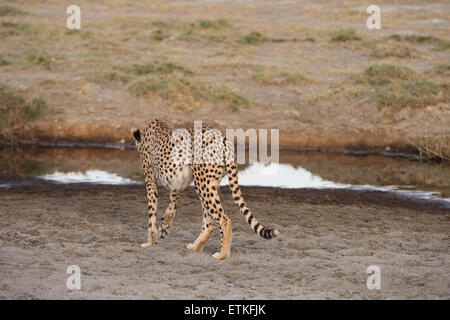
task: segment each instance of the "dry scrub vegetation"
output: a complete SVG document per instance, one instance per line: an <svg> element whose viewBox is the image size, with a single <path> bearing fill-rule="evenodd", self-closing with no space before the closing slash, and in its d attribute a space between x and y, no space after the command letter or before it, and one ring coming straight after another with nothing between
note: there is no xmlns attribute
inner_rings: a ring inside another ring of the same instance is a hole
<svg viewBox="0 0 450 320"><path fill-rule="evenodd" d="M24 95L15 91L8 86L0 84L0 134L12 136L15 131L21 130L29 122L35 120L44 114L47 104L44 98L36 98L29 101L25 100Z"/></svg>

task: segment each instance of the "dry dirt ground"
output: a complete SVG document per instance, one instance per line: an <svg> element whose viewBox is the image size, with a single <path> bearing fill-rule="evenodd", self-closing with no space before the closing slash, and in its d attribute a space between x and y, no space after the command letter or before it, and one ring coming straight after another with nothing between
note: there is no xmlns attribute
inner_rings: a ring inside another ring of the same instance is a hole
<svg viewBox="0 0 450 320"><path fill-rule="evenodd" d="M367 6L357 0L335 1L144 1L78 1L82 12L82 26L80 31L67 31L65 24L67 3L55 0L39 1L10 0L2 4L23 10L1 16L0 82L18 90L28 99L43 97L48 105L47 112L42 118L16 133L26 140L52 139L63 140L130 141L129 127L141 125L148 120L157 117L170 121L174 125L192 124L193 120L209 121L222 128L280 128L280 145L295 147L303 146L404 149L414 141L428 136L436 139L449 138L450 106L447 93L441 92L430 105L423 103L420 108L406 106L400 110L377 106L377 98L373 88L353 86L348 80L376 63L403 65L437 83L448 83L448 38L450 5L443 1L380 1L382 30L367 30ZM146 71L133 66L155 61L173 63L176 70ZM333 41L334 32L349 28L354 30L359 40ZM413 40L425 36L425 40L409 41L397 40L406 35L413 35ZM136 95L135 89L141 88L146 85L146 94ZM247 98L246 104L231 92Z"/></svg>
<svg viewBox="0 0 450 320"><path fill-rule="evenodd" d="M201 227L200 207L192 188L182 194L171 234L155 246L144 249L138 245L145 240L146 212L145 191L143 186L56 185L43 184L39 186L3 189L0 193L0 299L223 299L343 299L450 299L450 258L448 249L450 224L450 210L433 203L406 199L382 192L363 192L339 190L301 190L247 187L242 189L244 196L260 222L277 227L281 232L281 236L269 241L261 240L249 229L233 204L227 188L221 190L225 208L233 222L233 241L231 258L222 262L211 257L221 243L217 229L201 254L190 252L185 248L197 235ZM68 265L78 265L81 270L81 290L67 290L66 285ZM381 290L366 288L367 268L371 265L378 265L381 271ZM160 214L167 203L168 192L160 190ZM17 178L13 176L2 176L3 180Z"/></svg>

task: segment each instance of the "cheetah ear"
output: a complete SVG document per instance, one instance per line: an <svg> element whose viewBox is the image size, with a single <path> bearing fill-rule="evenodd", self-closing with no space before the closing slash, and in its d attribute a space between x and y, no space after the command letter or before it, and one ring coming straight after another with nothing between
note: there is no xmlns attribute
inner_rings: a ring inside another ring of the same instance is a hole
<svg viewBox="0 0 450 320"><path fill-rule="evenodd" d="M133 136L136 141L136 142L140 142L141 138L141 134L140 129L132 128L130 130Z"/></svg>

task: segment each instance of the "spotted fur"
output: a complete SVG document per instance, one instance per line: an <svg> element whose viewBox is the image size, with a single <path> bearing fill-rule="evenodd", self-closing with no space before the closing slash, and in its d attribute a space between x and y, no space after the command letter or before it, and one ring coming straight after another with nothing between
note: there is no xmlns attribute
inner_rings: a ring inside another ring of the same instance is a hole
<svg viewBox="0 0 450 320"><path fill-rule="evenodd" d="M199 128L175 129L170 127L165 121L153 120L143 130L132 128L131 131L138 151L140 155L142 167L145 176L148 204L148 240L140 246L145 247L156 244L158 231L162 239L168 235L176 212L178 194L193 181L196 192L201 202L203 213L203 221L201 233L193 243L187 245L188 249L195 251L202 251L205 244L210 237L215 224L220 225L221 237L221 250L212 256L218 259L224 259L229 257L231 244L231 221L225 213L222 207L218 191L220 183L225 174L228 176L230 187L234 201L241 211L250 227L263 238L270 239L280 233L275 229L263 227L256 219L246 204L242 196L238 181L238 167L234 157L234 145L217 129L203 127ZM170 203L162 218L157 232L156 225L156 214L158 199L157 184L161 184L170 190Z"/></svg>

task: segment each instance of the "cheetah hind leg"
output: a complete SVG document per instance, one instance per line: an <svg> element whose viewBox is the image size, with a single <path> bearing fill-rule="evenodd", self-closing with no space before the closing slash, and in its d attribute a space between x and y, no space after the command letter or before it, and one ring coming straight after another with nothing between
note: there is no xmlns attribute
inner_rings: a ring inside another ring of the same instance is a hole
<svg viewBox="0 0 450 320"><path fill-rule="evenodd" d="M166 237L169 233L176 213L177 201L177 200L179 193L177 190L174 190L170 192L170 200L169 205L161 220L160 227L159 225L158 232L159 236L161 239Z"/></svg>
<svg viewBox="0 0 450 320"><path fill-rule="evenodd" d="M158 233L160 238L162 239L166 237L169 234L173 220L175 215L172 213L166 216L165 214L161 221L160 225L158 229Z"/></svg>
<svg viewBox="0 0 450 320"><path fill-rule="evenodd" d="M211 256L217 259L225 259L230 256L230 252L232 236L231 231L231 221L224 212L222 207L220 203L220 198L216 188L211 190L209 193L209 198L205 197L207 193L206 191L201 192L201 197L202 203L208 216L215 222L219 224L220 228L221 236L221 251L216 253ZM215 203L215 207L210 205L210 202ZM202 189L207 191L207 188Z"/></svg>
<svg viewBox="0 0 450 320"><path fill-rule="evenodd" d="M203 218L202 231L194 242L187 245L187 249L194 251L202 251L204 247L204 246L209 239L213 231L214 227L214 220L211 218L202 205L203 211Z"/></svg>

